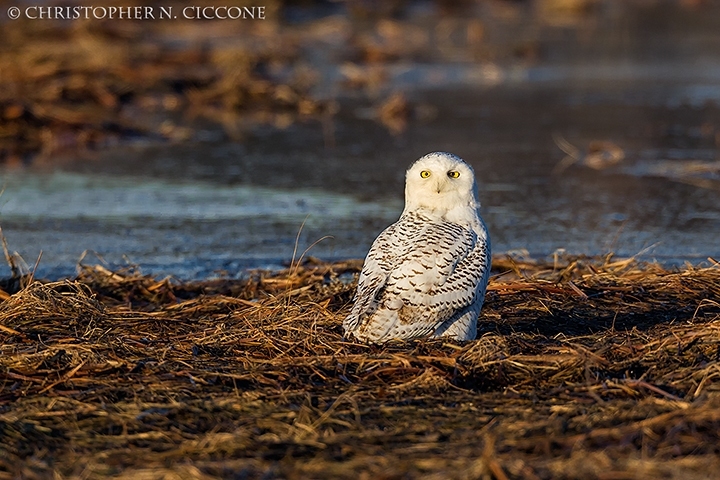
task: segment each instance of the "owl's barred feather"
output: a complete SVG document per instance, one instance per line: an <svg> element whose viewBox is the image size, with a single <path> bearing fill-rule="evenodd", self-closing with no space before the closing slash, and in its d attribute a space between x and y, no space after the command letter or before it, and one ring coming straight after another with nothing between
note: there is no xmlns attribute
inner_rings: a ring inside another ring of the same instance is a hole
<svg viewBox="0 0 720 480"><path fill-rule="evenodd" d="M353 309L344 322L344 331L362 341L382 343L392 339L407 339L426 336L445 336L460 340L475 339L477 319L483 303L490 270L490 240L486 227L479 216L474 175L470 166L452 154L438 152L426 155L412 165L406 175L405 208L399 220L387 228L376 238L366 258L359 280Z"/></svg>

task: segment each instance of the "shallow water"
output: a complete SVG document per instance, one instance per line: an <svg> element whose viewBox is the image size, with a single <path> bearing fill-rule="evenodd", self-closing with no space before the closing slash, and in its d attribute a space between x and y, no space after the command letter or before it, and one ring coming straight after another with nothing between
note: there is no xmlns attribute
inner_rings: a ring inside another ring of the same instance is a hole
<svg viewBox="0 0 720 480"><path fill-rule="evenodd" d="M71 274L84 250L95 251L111 264L138 263L146 272L189 278L240 274L245 268L281 266L322 238L308 253L324 259L362 258L376 235L402 211L403 171L414 159L433 150L453 151L474 166L479 182L482 213L490 229L494 252L526 250L533 256L550 255L559 248L572 253L634 255L669 263L720 258L720 170L717 166L720 137L720 47L720 16L711 21L699 14L686 19L674 31L647 29L635 36L627 28L603 33L597 41L570 42L564 37L544 39L545 61L531 66L457 63L407 64L388 68L387 91L403 90L412 105L431 113L411 120L406 132L396 137L368 116L368 104L351 96L341 99L330 142L320 123L297 124L284 130L259 129L243 144L211 140L219 136L207 131L208 142L176 145L127 145L57 167L1 173L5 191L0 198L0 221L11 248L19 251L30 264L43 251L38 274L52 278ZM583 164L582 156L592 140L610 141L624 152L624 160L597 171ZM581 160L557 174L552 172L565 155L557 145L559 135L581 150ZM339 76L337 66L324 65L324 79L330 83ZM304 221L297 248L294 241Z"/></svg>
<svg viewBox="0 0 720 480"><path fill-rule="evenodd" d="M397 209L397 202L362 203L347 195L319 190L285 190L268 187L218 185L208 181L189 182L130 177L54 172L42 174L11 174L6 176L6 189L0 202L4 230L11 247L21 251L27 262L42 249L39 274L52 277L71 275L78 260L88 250L84 264L107 260L111 265L138 264L146 271L185 278L204 278L215 275L236 275L244 269L255 267L273 268L300 256L311 243L320 240L317 251L330 258L356 257L350 236L360 237L365 228ZM339 241L323 237L336 232L348 235Z"/></svg>

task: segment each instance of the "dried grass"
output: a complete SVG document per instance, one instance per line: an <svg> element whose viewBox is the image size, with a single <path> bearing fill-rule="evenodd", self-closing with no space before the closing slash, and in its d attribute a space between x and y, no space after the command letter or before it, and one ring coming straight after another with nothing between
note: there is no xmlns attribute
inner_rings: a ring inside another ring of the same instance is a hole
<svg viewBox="0 0 720 480"><path fill-rule="evenodd" d="M281 272L253 272L246 280L184 283L141 275L135 270L112 272L98 266L84 266L76 279L51 283L33 282L0 302L0 478L78 477L157 478L414 478L706 478L711 472L720 473L720 268L687 266L674 270L630 260L558 258L552 264L497 257L478 339L464 344L428 340L377 347L344 341L340 325L355 289L347 276L359 270L360 262L328 264L312 261Z"/></svg>
<svg viewBox="0 0 720 480"><path fill-rule="evenodd" d="M279 4L271 1L263 3L269 16L267 20L238 23L216 21L210 30L205 22L176 20L170 29L160 21L43 20L41 29L35 21L19 21L6 24L0 32L0 164L21 164L30 160L55 162L59 153L101 149L141 137L155 141L183 142L195 139L196 130L210 123L222 128L229 138L238 139L258 123L284 126L310 119L321 119L333 114L328 104L309 95L315 82L312 72L301 58L292 33L278 32ZM178 12L184 2L172 2Z"/></svg>

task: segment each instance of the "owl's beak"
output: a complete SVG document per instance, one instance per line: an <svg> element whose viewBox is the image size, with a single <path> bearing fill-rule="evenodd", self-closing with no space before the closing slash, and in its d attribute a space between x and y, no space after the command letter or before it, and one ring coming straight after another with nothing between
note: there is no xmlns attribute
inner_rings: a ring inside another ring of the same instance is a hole
<svg viewBox="0 0 720 480"><path fill-rule="evenodd" d="M444 188L446 182L444 179L440 179L435 181L435 190L436 190L438 194L440 194Z"/></svg>

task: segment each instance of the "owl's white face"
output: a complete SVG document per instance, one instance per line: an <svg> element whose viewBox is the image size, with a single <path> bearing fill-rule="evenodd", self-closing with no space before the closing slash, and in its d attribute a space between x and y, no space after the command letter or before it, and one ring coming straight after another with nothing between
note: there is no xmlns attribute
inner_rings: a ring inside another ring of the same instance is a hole
<svg viewBox="0 0 720 480"><path fill-rule="evenodd" d="M405 211L413 211L420 208L431 211L443 216L449 211L459 208L467 208L476 209L479 205L476 195L475 177L472 168L457 156L442 152L435 152L424 156L415 162L406 173L406 183L405 194L406 202Z"/></svg>

